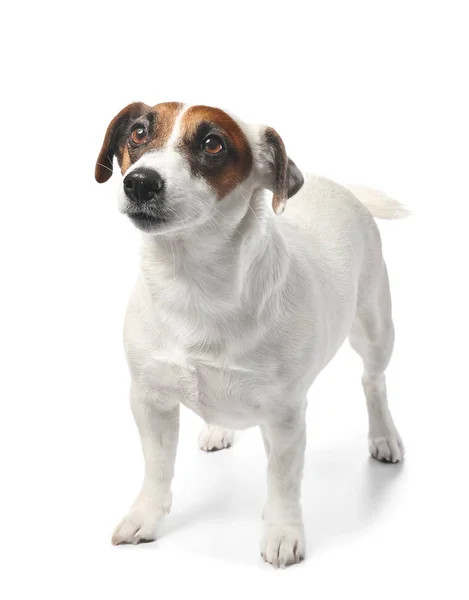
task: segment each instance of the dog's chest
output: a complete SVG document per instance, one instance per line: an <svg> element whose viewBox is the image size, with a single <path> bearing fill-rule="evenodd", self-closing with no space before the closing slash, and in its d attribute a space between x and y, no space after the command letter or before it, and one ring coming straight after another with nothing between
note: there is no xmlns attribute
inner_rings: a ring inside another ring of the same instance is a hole
<svg viewBox="0 0 469 600"><path fill-rule="evenodd" d="M196 360L189 360L186 368L181 368L178 380L179 390L182 394L181 400L184 405L195 412L208 423L230 428L241 429L258 424L263 408L262 402L261 383L258 378L249 370L241 367L215 366Z"/></svg>

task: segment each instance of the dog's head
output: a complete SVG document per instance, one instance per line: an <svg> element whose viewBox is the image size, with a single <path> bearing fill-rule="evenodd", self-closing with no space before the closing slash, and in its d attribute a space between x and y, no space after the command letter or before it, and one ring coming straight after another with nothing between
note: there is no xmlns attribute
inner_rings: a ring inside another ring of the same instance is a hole
<svg viewBox="0 0 469 600"><path fill-rule="evenodd" d="M220 109L203 106L188 106L171 102L150 107L142 103L130 104L114 117L108 127L96 165L95 176L99 184L107 181L113 173L113 159L116 155L123 177L120 201L122 211L143 231L154 233L173 231L203 223L211 218L224 203L246 202L254 190L262 187L273 191L273 209L278 215L283 211L286 201L303 186L303 175L287 155L281 138L272 128L260 126L246 126Z"/></svg>

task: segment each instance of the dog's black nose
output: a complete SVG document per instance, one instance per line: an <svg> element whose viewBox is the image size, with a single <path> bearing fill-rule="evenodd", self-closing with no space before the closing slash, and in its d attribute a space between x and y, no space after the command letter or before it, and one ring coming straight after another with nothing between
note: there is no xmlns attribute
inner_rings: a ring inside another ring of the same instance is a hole
<svg viewBox="0 0 469 600"><path fill-rule="evenodd" d="M160 194L164 184L163 180L157 171L147 168L140 168L134 170L125 177L123 181L124 190L128 198L141 204L145 203L153 199L157 199Z"/></svg>

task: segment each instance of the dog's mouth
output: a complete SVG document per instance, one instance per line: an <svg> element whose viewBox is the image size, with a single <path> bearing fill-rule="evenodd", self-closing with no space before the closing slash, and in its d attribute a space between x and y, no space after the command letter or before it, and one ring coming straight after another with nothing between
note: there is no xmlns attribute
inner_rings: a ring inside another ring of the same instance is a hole
<svg viewBox="0 0 469 600"><path fill-rule="evenodd" d="M142 206L135 205L128 203L122 211L132 221L135 226L144 231L156 228L169 221L168 217L160 207L150 206L149 204Z"/></svg>
<svg viewBox="0 0 469 600"><path fill-rule="evenodd" d="M163 215L152 215L142 211L127 211L126 214L134 224L140 229L144 231L154 228L164 223L168 223L168 219Z"/></svg>

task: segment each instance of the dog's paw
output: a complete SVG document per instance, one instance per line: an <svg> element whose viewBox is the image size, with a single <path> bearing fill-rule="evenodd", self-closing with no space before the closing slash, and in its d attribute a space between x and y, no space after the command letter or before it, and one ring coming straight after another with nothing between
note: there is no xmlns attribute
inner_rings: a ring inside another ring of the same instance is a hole
<svg viewBox="0 0 469 600"><path fill-rule="evenodd" d="M403 460L405 452L402 441L397 433L394 435L376 437L370 436L369 441L369 449L372 457L379 461L389 463L398 463Z"/></svg>
<svg viewBox="0 0 469 600"><path fill-rule="evenodd" d="M200 449L208 452L215 451L230 447L233 443L234 438L234 434L232 430L228 430L214 425L206 425L199 435L198 441Z"/></svg>
<svg viewBox="0 0 469 600"><path fill-rule="evenodd" d="M114 531L111 541L113 545L126 544L135 544L153 541L156 539L156 534L158 525L169 512L171 507L171 493L165 500L160 502L142 502L136 501L129 513L123 518Z"/></svg>
<svg viewBox="0 0 469 600"><path fill-rule="evenodd" d="M298 563L305 557L305 547L304 530L302 524L295 525L287 524L266 524L261 545L261 555L265 562L272 564L276 568L284 568L290 565Z"/></svg>
<svg viewBox="0 0 469 600"><path fill-rule="evenodd" d="M154 516L146 516L141 513L131 512L125 516L115 529L111 540L113 545L126 544L135 544L153 541L156 539L156 531L159 520L155 519Z"/></svg>

